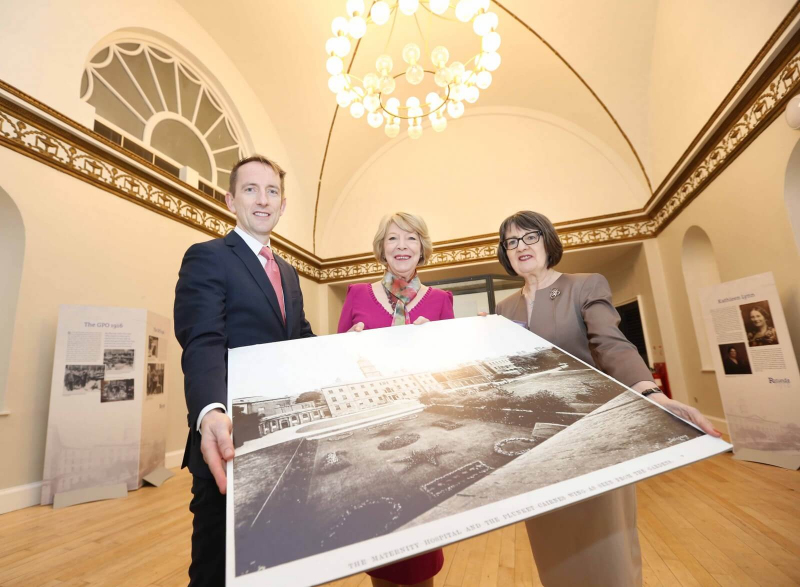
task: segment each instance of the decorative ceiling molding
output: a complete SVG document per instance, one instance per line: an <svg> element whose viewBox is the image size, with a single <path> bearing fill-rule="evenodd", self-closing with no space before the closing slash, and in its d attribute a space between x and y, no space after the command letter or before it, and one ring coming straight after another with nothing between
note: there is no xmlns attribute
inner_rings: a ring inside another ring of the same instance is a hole
<svg viewBox="0 0 800 587"><path fill-rule="evenodd" d="M0 81L0 144L106 191L215 237L225 235L233 227L233 216L217 202L73 121ZM688 169L651 214L640 214L621 220L579 220L559 224L559 235L566 249L575 249L652 238L656 236L739 155L782 111L784 105L800 84L800 38L799 31L767 70L692 161ZM321 283L339 282L380 275L384 269L368 254L322 259L275 233L274 240L278 252L305 277ZM437 243L427 267L465 266L496 259L497 235L491 234Z"/></svg>

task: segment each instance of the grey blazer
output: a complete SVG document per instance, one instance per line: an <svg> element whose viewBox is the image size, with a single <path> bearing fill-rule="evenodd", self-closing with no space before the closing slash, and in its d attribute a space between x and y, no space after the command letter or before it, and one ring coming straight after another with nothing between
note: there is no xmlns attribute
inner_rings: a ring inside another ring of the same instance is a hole
<svg viewBox="0 0 800 587"><path fill-rule="evenodd" d="M628 386L644 380L653 381L652 374L638 353L634 345L627 340L618 328L620 318L611 301L611 290L607 281L601 274L562 274L552 285L536 292L531 319L528 323L525 299L521 289L497 304L496 313L527 327L531 331L585 362L595 367Z"/></svg>

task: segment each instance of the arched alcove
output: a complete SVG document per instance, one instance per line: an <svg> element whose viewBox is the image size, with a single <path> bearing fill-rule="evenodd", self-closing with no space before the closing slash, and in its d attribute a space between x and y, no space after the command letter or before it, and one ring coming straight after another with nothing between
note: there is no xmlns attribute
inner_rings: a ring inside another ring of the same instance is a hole
<svg viewBox="0 0 800 587"><path fill-rule="evenodd" d="M784 188L785 203L794 235L796 245L800 251L800 141L799 139L791 154L787 165Z"/></svg>
<svg viewBox="0 0 800 587"><path fill-rule="evenodd" d="M710 371L714 369L711 353L706 333L699 293L700 289L721 282L719 271L711 242L705 231L697 226L691 226L685 233L682 245L682 267L685 285L700 355L702 369Z"/></svg>
<svg viewBox="0 0 800 587"><path fill-rule="evenodd" d="M0 186L0 276L0 298L3 302L0 306L0 413L5 409L6 390L18 298L22 273L25 243L25 233L22 217L16 205L9 195Z"/></svg>

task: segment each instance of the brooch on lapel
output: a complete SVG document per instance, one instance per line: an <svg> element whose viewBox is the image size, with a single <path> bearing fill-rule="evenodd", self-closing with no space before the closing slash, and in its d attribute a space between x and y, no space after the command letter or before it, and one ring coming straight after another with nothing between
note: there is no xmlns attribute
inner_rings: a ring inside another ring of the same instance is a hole
<svg viewBox="0 0 800 587"><path fill-rule="evenodd" d="M553 288L550 293L550 296L549 296L551 300L556 300L554 299L561 294L560 290L556 288Z"/></svg>

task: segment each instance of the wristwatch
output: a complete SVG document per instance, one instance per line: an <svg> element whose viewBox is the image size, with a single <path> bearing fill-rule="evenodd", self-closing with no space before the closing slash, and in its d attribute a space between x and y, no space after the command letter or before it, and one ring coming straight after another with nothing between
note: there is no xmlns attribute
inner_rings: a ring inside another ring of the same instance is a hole
<svg viewBox="0 0 800 587"><path fill-rule="evenodd" d="M641 394L643 397L647 397L650 395L659 393L663 394L664 392L660 389L657 387L653 387L642 392Z"/></svg>

